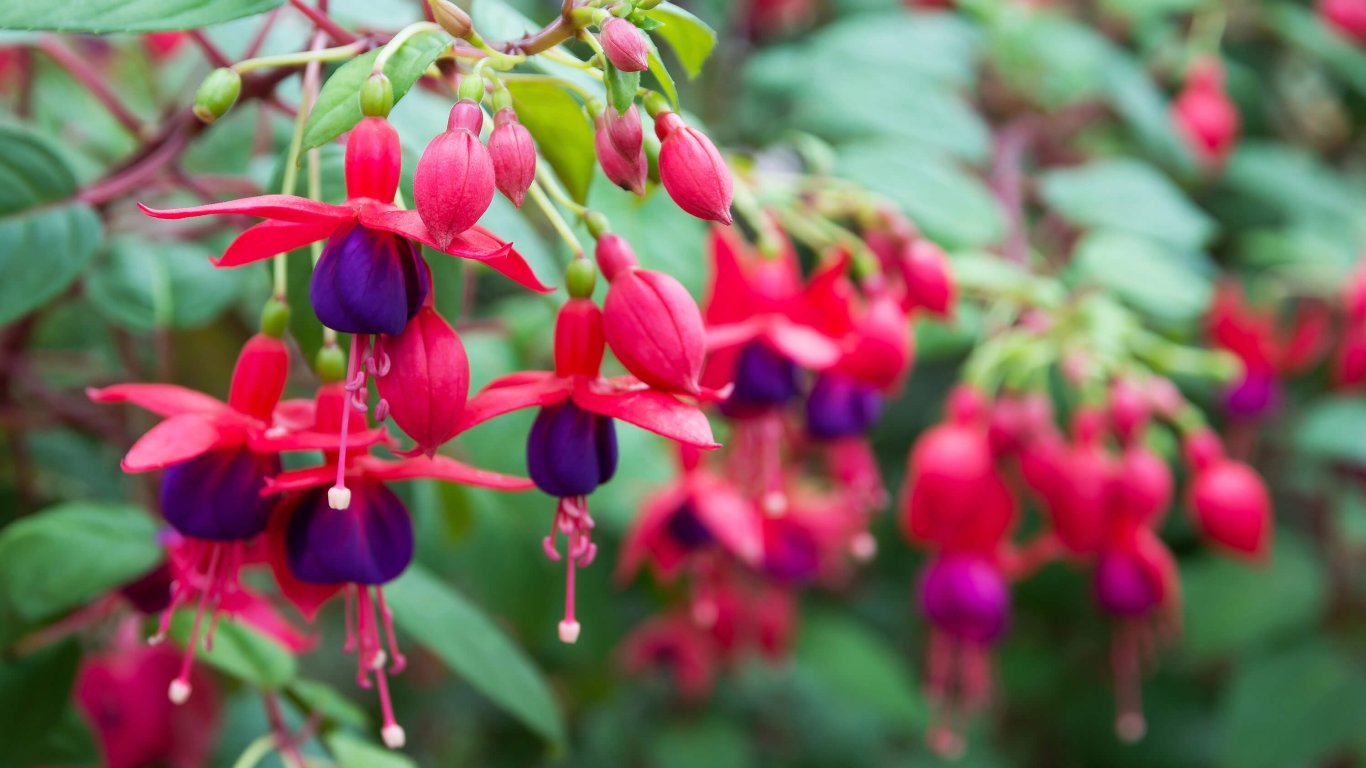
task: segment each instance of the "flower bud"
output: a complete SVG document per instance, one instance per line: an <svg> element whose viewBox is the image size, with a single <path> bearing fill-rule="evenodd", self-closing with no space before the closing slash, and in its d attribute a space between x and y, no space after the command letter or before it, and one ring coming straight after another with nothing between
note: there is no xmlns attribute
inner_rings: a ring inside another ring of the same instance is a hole
<svg viewBox="0 0 1366 768"><path fill-rule="evenodd" d="M205 78L197 92L193 110L195 115L204 123L212 123L228 112L238 98L241 88L241 78L238 72L230 68L217 68Z"/></svg>
<svg viewBox="0 0 1366 768"><path fill-rule="evenodd" d="M938 245L926 239L915 239L903 247L900 266L906 286L907 305L921 307L938 316L947 317L952 316L956 295L956 290L945 253Z"/></svg>
<svg viewBox="0 0 1366 768"><path fill-rule="evenodd" d="M468 14L462 9L449 0L430 0L433 17L437 23L447 32L457 39L466 38L472 32L472 22Z"/></svg>
<svg viewBox="0 0 1366 768"><path fill-rule="evenodd" d="M610 17L602 23L600 38L604 53L613 66L624 72L639 72L647 69L649 52L642 32L631 22L615 17Z"/></svg>
<svg viewBox="0 0 1366 768"><path fill-rule="evenodd" d="M393 105L393 89L392 84L388 77L381 72L374 72L362 85L359 96L362 113L368 117L387 117Z"/></svg>
<svg viewBox="0 0 1366 768"><path fill-rule="evenodd" d="M390 415L396 425L413 439L422 452L431 457L440 445L454 436L462 417L469 387L469 363L464 347L457 333L431 305L422 308L399 336L382 338L382 349L391 359L390 372L376 378L378 394L388 402Z"/></svg>
<svg viewBox="0 0 1366 768"><path fill-rule="evenodd" d="M700 311L692 297L676 279L664 273L639 269L626 241L616 235L608 234L599 239L597 249L598 262L610 285L603 308L603 327L606 340L624 367L642 381L657 389L696 395L700 392L699 381L705 354L705 329Z"/></svg>
<svg viewBox="0 0 1366 768"><path fill-rule="evenodd" d="M1240 119L1237 109L1225 91L1222 65L1215 59L1206 59L1196 64L1192 69L1186 86L1173 103L1173 117L1178 131L1202 160L1209 163L1219 163L1232 151L1240 130Z"/></svg>
<svg viewBox="0 0 1366 768"><path fill-rule="evenodd" d="M836 367L838 371L864 384L886 390L896 388L909 369L913 355L913 339L907 317L898 303L889 296L883 295L872 299L864 315L855 327L853 348L847 351Z"/></svg>
<svg viewBox="0 0 1366 768"><path fill-rule="evenodd" d="M477 139L482 122L482 110L472 101L462 100L452 108L447 131L435 137L427 147L419 161L414 179L414 194L416 207L422 220L438 245L444 250L463 232L471 227L489 209L495 189L495 173L489 150Z"/></svg>
<svg viewBox="0 0 1366 768"><path fill-rule="evenodd" d="M260 323L262 333L273 338L282 338L288 330L290 315L290 309L287 303L277 298L269 299L263 308Z"/></svg>
<svg viewBox="0 0 1366 768"><path fill-rule="evenodd" d="M1270 546L1272 509L1269 494L1260 476L1248 465L1224 458L1197 472L1190 493L1190 506L1202 534L1212 541L1238 553L1256 557L1265 556Z"/></svg>
<svg viewBox="0 0 1366 768"><path fill-rule="evenodd" d="M596 117L597 129L595 135L595 147L601 168L608 179L619 187L636 195L643 195L645 190L645 180L648 169L648 165L643 148L639 148L632 154L623 154L614 142L608 129L606 112Z"/></svg>
<svg viewBox="0 0 1366 768"><path fill-rule="evenodd" d="M284 342L279 338L262 333L254 336L244 345L234 368L228 402L233 409L265 421L270 421L275 407L284 391L288 372L289 355Z"/></svg>
<svg viewBox="0 0 1366 768"><path fill-rule="evenodd" d="M529 131L519 123L516 112L509 108L500 110L495 116L495 127L489 138L488 149L494 172L497 188L519 208L526 192L534 181L536 172L536 148Z"/></svg>
<svg viewBox="0 0 1366 768"><path fill-rule="evenodd" d="M605 349L602 312L589 298L575 298L565 303L558 313L555 330L555 366L557 375L563 377L578 375L598 376Z"/></svg>
<svg viewBox="0 0 1366 768"><path fill-rule="evenodd" d="M365 117L353 128L348 138L345 161L347 192L349 198L370 198L387 203L393 201L398 187L402 160L399 138L396 131L388 121L379 117Z"/></svg>
<svg viewBox="0 0 1366 768"><path fill-rule="evenodd" d="M608 107L602 114L603 123L612 144L623 157L635 157L643 148L643 127L638 107L634 103L623 113L618 113L614 108Z"/></svg>
<svg viewBox="0 0 1366 768"><path fill-rule="evenodd" d="M1172 500L1173 482L1171 469L1160 456L1142 444L1136 444L1125 450L1117 471L1114 488L1114 506L1116 511L1132 522L1154 528L1158 528Z"/></svg>
<svg viewBox="0 0 1366 768"><path fill-rule="evenodd" d="M662 182L670 196L684 211L701 219L717 221L729 225L732 220L730 208L733 193L731 176L723 158L710 140L701 132L684 124L676 114L663 111L655 121L656 132L662 143L659 159L659 169Z"/></svg>

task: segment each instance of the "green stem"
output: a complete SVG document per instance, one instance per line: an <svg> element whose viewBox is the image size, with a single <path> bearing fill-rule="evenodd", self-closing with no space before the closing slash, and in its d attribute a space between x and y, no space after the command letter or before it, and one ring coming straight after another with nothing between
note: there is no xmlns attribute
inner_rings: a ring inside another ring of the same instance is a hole
<svg viewBox="0 0 1366 768"><path fill-rule="evenodd" d="M562 240L568 245L575 259L584 258L584 250L578 239L566 221L547 196L541 183L537 179L528 190L529 195L541 210Z"/></svg>
<svg viewBox="0 0 1366 768"><path fill-rule="evenodd" d="M376 73L382 73L390 57L410 39L417 34L426 31L444 31L441 27L433 22L422 21L412 24L399 31L381 50L374 63L372 71Z"/></svg>
<svg viewBox="0 0 1366 768"><path fill-rule="evenodd" d="M244 60L233 65L232 69L240 73L244 73L260 69L306 64L313 62L329 62L349 59L364 51L368 45L364 40L347 45L324 49L303 51L286 54L260 57Z"/></svg>
<svg viewBox="0 0 1366 768"><path fill-rule="evenodd" d="M274 750L275 739L273 734L266 734L251 742L234 763L232 768L254 768Z"/></svg>
<svg viewBox="0 0 1366 768"><path fill-rule="evenodd" d="M554 177L551 172L546 169L543 163L538 163L536 176L536 180L543 185L545 191L557 202L573 211L577 216L582 216L589 212L587 208L572 200Z"/></svg>

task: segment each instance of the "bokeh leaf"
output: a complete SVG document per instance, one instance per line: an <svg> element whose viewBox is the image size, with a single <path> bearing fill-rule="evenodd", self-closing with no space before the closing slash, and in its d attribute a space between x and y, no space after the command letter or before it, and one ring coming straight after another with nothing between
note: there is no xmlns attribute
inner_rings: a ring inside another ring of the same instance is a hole
<svg viewBox="0 0 1366 768"><path fill-rule="evenodd" d="M676 54L690 78L698 75L717 42L716 32L704 22L688 11L670 2L663 2L654 8L644 12L645 16L663 24L653 31L666 41Z"/></svg>
<svg viewBox="0 0 1366 768"><path fill-rule="evenodd" d="M197 244L122 238L112 242L104 258L98 262L86 284L92 305L112 322L133 330L145 331L160 327L194 328L210 322L234 303L252 275L246 270L219 270L209 261L210 251Z"/></svg>
<svg viewBox="0 0 1366 768"><path fill-rule="evenodd" d="M292 681L298 671L294 655L283 645L259 631L235 619L221 616L214 631L212 648L199 647L195 653L195 658L247 683L263 689L276 690L283 688ZM173 617L170 633L180 645L184 646L188 643L195 620L195 610L184 609L176 612ZM201 633L207 629L209 617L205 616Z"/></svg>
<svg viewBox="0 0 1366 768"><path fill-rule="evenodd" d="M266 12L281 5L284 0L82 0L78 2L50 2L46 0L6 0L0 7L0 29L43 30L98 33L119 32L143 32L192 29Z"/></svg>
<svg viewBox="0 0 1366 768"><path fill-rule="evenodd" d="M594 133L592 125L579 102L565 90L554 83L510 80L506 84L513 97L514 106L522 123L532 135L541 154L554 170L573 198L581 203L585 201L594 171L595 155L593 144Z"/></svg>
<svg viewBox="0 0 1366 768"><path fill-rule="evenodd" d="M1118 159L1097 161L1081 167L1046 172L1040 180L1042 194L1048 205L1074 224L1083 227L1104 227L1146 236L1182 248L1199 249L1209 242L1218 228L1212 218L1189 201L1177 187L1151 165L1136 160Z"/></svg>

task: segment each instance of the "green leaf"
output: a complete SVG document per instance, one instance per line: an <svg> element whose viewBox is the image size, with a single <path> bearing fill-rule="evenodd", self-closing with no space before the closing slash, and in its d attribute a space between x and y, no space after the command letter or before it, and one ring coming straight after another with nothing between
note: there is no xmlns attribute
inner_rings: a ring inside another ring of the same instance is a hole
<svg viewBox="0 0 1366 768"><path fill-rule="evenodd" d="M689 12L669 2L664 2L653 9L644 12L644 16L662 24L656 31L672 48L687 72L690 78L696 77L716 45L717 35L712 28Z"/></svg>
<svg viewBox="0 0 1366 768"><path fill-rule="evenodd" d="M1143 147L1164 165L1185 173L1192 171L1196 168L1194 155L1175 130L1168 99L1141 64L1128 54L1116 54L1106 61L1104 73L1104 95L1132 130Z"/></svg>
<svg viewBox="0 0 1366 768"><path fill-rule="evenodd" d="M1278 34L1291 44L1310 56L1322 60L1356 91L1360 94L1366 94L1366 53L1344 36L1336 33L1323 21L1322 17L1305 8L1297 7L1288 3L1268 3L1266 23L1266 29L1273 34Z"/></svg>
<svg viewBox="0 0 1366 768"><path fill-rule="evenodd" d="M1366 404L1359 397L1322 399L1316 402L1304 416L1296 431L1296 445L1307 457L1353 465L1366 465L1366 441L1360 439L1366 429Z"/></svg>
<svg viewBox="0 0 1366 768"><path fill-rule="evenodd" d="M413 760L402 753L384 748L344 732L334 731L324 737L325 744L336 760L340 768L415 768L416 764Z"/></svg>
<svg viewBox="0 0 1366 768"><path fill-rule="evenodd" d="M1083 167L1047 172L1041 177L1041 191L1046 202L1069 221L1081 227L1104 227L1150 237L1180 248L1197 249L1208 243L1215 233L1217 225L1209 216L1192 204L1176 186L1152 166L1137 160L1099 160Z"/></svg>
<svg viewBox="0 0 1366 768"><path fill-rule="evenodd" d="M1306 644L1269 656L1251 659L1242 664L1223 702L1220 727L1221 765L1231 768L1254 768L1321 764L1354 743L1366 727L1366 674L1351 656L1325 641L1309 640Z"/></svg>
<svg viewBox="0 0 1366 768"><path fill-rule="evenodd" d="M325 82L307 123L302 148L309 149L329 142L348 131L362 119L358 93L365 80L369 78L379 51L371 51L344 64ZM438 56L452 44L452 38L442 30L425 29L402 41L398 49L386 61L383 72L391 80L395 105L405 95Z"/></svg>
<svg viewBox="0 0 1366 768"><path fill-rule="evenodd" d="M100 260L88 278L87 294L96 308L112 322L133 330L145 331L160 327L194 328L206 324L233 305L252 275L244 270L219 270L210 263L210 251L197 244L173 241L156 241L122 238L113 242L104 259Z"/></svg>
<svg viewBox="0 0 1366 768"><path fill-rule="evenodd" d="M50 143L35 134L16 127L0 126L0 216L18 213L34 207L64 199L74 194L76 187L75 179L65 162Z"/></svg>
<svg viewBox="0 0 1366 768"><path fill-rule="evenodd" d="M566 734L563 715L546 681L521 649L478 608L444 585L422 567L414 565L403 576L385 587L386 599L402 632L435 654L450 668L499 706L560 749L565 744Z"/></svg>
<svg viewBox="0 0 1366 768"><path fill-rule="evenodd" d="M15 320L63 293L80 274L98 249L102 238L102 226L98 215L85 204L74 203L38 209L0 219L0 289L0 325Z"/></svg>
<svg viewBox="0 0 1366 768"><path fill-rule="evenodd" d="M605 80L612 107L616 109L619 114L624 113L634 102L635 96L639 86L640 72L623 72L609 62L605 62Z"/></svg>
<svg viewBox="0 0 1366 768"><path fill-rule="evenodd" d="M585 202L594 171L595 157L593 127L579 102L565 90L552 83L533 81L507 81L506 85L511 93L516 111L521 122L533 136L539 150L576 201Z"/></svg>
<svg viewBox="0 0 1366 768"><path fill-rule="evenodd" d="M1000 241L1004 228L1003 216L996 199L982 181L966 172L960 165L938 153L894 142L874 142L849 145L838 151L837 173L891 199L896 203L932 238L951 248L965 248L985 246Z"/></svg>
<svg viewBox="0 0 1366 768"><path fill-rule="evenodd" d="M758 764L753 743L740 723L717 716L694 722L669 723L655 733L649 745L650 765L654 768L695 768L699 766L710 768L747 768Z"/></svg>
<svg viewBox="0 0 1366 768"><path fill-rule="evenodd" d="M796 653L797 661L821 686L842 705L877 714L893 726L914 730L923 727L926 721L926 710L904 657L876 633L846 617L830 612L815 615L803 620Z"/></svg>
<svg viewBox="0 0 1366 768"><path fill-rule="evenodd" d="M1302 149L1268 142L1246 142L1230 158L1223 180L1229 188L1275 208L1292 223L1313 228L1338 230L1359 241L1366 230L1366 196L1357 188L1345 182L1342 176L1316 156Z"/></svg>
<svg viewBox="0 0 1366 768"><path fill-rule="evenodd" d="M13 757L18 765L30 765L23 755L42 746L43 737L48 731L60 725L74 683L81 654L79 643L72 637L17 659L0 661L0 744L4 745L0 762L7 766L12 765L8 760Z"/></svg>
<svg viewBox="0 0 1366 768"><path fill-rule="evenodd" d="M0 616L10 615L29 623L50 619L81 605L151 570L161 559L162 551L156 540L157 526L150 516L138 507L72 501L19 520L0 531Z"/></svg>
<svg viewBox="0 0 1366 768"><path fill-rule="evenodd" d="M86 766L101 764L100 749L87 721L86 715L69 702L51 726L41 733L25 734L26 741L7 741L8 759L4 764L7 768L50 768L54 766Z"/></svg>
<svg viewBox="0 0 1366 768"><path fill-rule="evenodd" d="M1326 587L1317 556L1304 541L1278 528L1273 555L1265 565L1251 565L1214 556L1208 556L1182 563L1181 573L1185 612L1184 648L1194 656L1213 659L1229 653L1250 651L1284 637L1307 631L1315 624L1326 608Z"/></svg>
<svg viewBox="0 0 1366 768"><path fill-rule="evenodd" d="M1090 232L1076 245L1072 267L1081 277L1106 287L1134 308L1156 319L1170 323L1192 322L1200 318L1207 309L1212 293L1211 277L1214 267L1200 254L1182 253L1154 240L1125 232L1101 229Z"/></svg>
<svg viewBox="0 0 1366 768"><path fill-rule="evenodd" d="M196 660L205 662L229 675L259 688L274 690L282 688L293 680L297 672L296 660L287 648L259 631L233 619L220 616L213 637L212 648L207 650L202 646L203 632L207 630L209 617L205 615L200 637L201 646L195 651ZM195 620L195 610L187 608L176 612L172 619L171 634L182 647L188 644Z"/></svg>
<svg viewBox="0 0 1366 768"><path fill-rule="evenodd" d="M0 29L44 30L93 33L134 32L193 29L266 12L280 6L284 0L81 0L77 2L50 2L46 0L6 0L0 7Z"/></svg>
<svg viewBox="0 0 1366 768"><path fill-rule="evenodd" d="M1103 87L1106 64L1115 53L1113 45L1094 29L1060 14L1038 13L1025 8L1013 6L995 16L987 48L996 65L995 69L1012 88L1033 98L1036 103L1048 108L1058 108L1099 94Z"/></svg>
<svg viewBox="0 0 1366 768"><path fill-rule="evenodd" d="M648 48L648 70L657 82L661 90L668 99L674 110L679 110L679 103L676 83L665 65L653 40L647 37L646 40Z"/></svg>

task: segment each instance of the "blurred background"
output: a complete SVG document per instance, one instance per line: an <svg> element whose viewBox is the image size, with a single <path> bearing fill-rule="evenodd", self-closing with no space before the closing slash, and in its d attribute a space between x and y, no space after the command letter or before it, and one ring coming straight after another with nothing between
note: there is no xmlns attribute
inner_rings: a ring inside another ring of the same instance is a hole
<svg viewBox="0 0 1366 768"><path fill-rule="evenodd" d="M1033 138L1019 171L1034 271L1070 291L1113 294L1160 334L1191 344L1218 345L1209 332L1217 286L1238 282L1244 301L1289 335L1306 305L1340 316L1366 229L1362 120L1366 118L1366 54L1331 8L1290 0L965 0L958 9L883 0L699 0L681 3L717 30L720 43L699 77L680 84L685 106L755 179L804 163L857 183L891 200L958 263L978 267L1022 228L999 196L1003 152L1022 130ZM539 549L554 502L538 493L504 494L415 481L403 487L418 528L419 561L478 606L532 658L564 711L536 733L409 641L410 669L393 683L410 744L404 758L354 744L345 765L753 767L937 765L923 743L928 716L921 688L927 629L912 597L923 555L906 546L889 514L874 521L879 555L838 584L804 591L791 650L784 659L740 659L721 670L711 695L686 701L664 671L624 671L621 644L631 629L678 596L643 576L623 584L612 577L621 539L645 496L673 476L675 456L660 438L623 428L620 473L591 499L602 549L597 566L580 571L578 644L557 641L563 571ZM1149 732L1137 745L1116 740L1110 676L1110 626L1092 604L1089 576L1058 562L1013 587L1013 625L996 650L996 692L990 708L971 725L964 766L1340 766L1366 764L1366 691L1362 559L1366 538L1366 405L1342 350L1351 329L1336 319L1306 363L1274 372L1279 402L1255 414L1231 413L1218 384L1177 380L1270 482L1277 518L1273 556L1258 566L1230 560L1199 544L1185 514L1170 515L1161 534L1178 556L1185 625L1143 685ZM206 259L227 241L221 233L196 243L141 238L147 221L123 226L59 294L11 315L0 337L0 525L59 502L147 502L153 488L118 471L121 453L152 421L86 403L83 387L127 380L168 380L224 396L231 363L269 289L266 270L216 272ZM914 438L936 420L991 307L964 300L953 323L918 320L915 371L873 435L877 459L894 495ZM35 55L32 90L19 91L0 68L0 114L51 137L80 184L132 149L134 141L57 66ZM462 328L476 387L513 370L546 369L555 304L484 279ZM590 198L651 266L672 272L700 299L707 279L706 228L657 194L639 202L597 179ZM270 186L289 138L289 124L250 104L233 112L185 154L186 171ZM207 69L190 48L158 52L137 36L67 39L68 44L107 52L107 74L144 117L194 89ZM1171 113L1192 61L1205 52L1223 55L1227 91L1241 116L1241 137L1215 168L1190 149ZM295 699L367 734L377 718L335 642L297 659ZM231 766L269 726L259 691L231 675L219 675L212 766ZM529 414L516 414L458 438L454 452L481 466L521 475ZM542 275L558 275L559 245L499 196L484 224L512 240ZM407 151L424 146L443 124L450 100L415 89L391 114ZM17 728L52 682L0 667L0 735ZM419 16L409 0L333 0L332 15L345 23L394 30ZM89 764L89 736L70 723L46 738L69 750L0 757L0 765ZM434 260L443 312L457 314L473 290L452 261ZM280 19L263 51L294 51L310 27L297 18ZM257 27L249 19L206 30L225 51L241 50ZM42 263L51 239L0 242L0 258ZM340 146L324 148L324 190L341 196ZM298 311L292 333L309 360L321 331ZM554 17L558 3L512 0L506 4L538 22ZM475 1L476 26L494 39L501 9ZM291 287L303 303L307 261L292 257ZM337 605L323 613L324 637L341 636ZM107 211L114 223L140 216L125 204ZM286 706L282 718L303 724L305 707ZM314 384L303 372L290 390L303 397ZM0 285L0 306L19 300Z"/></svg>

